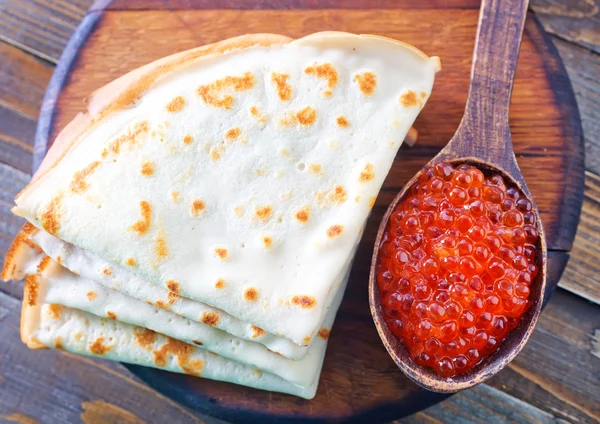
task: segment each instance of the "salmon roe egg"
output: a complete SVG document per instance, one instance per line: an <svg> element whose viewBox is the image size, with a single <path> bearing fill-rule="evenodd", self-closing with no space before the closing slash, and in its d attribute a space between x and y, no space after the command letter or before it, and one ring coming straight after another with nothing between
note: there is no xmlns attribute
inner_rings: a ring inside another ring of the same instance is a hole
<svg viewBox="0 0 600 424"><path fill-rule="evenodd" d="M392 214L382 240L377 273L383 316L391 332L402 341L416 364L433 369L441 377L450 377L467 372L497 350L509 332L515 328L530 305L530 286L538 273L536 244L539 237L532 203L516 188L509 186L501 175L486 175L478 168L468 165L453 166L447 163L439 163L425 169Z"/></svg>

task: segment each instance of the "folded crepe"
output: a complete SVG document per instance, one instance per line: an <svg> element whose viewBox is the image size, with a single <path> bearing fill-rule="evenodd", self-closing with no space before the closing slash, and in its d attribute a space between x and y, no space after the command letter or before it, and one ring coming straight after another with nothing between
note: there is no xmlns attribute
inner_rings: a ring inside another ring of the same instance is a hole
<svg viewBox="0 0 600 424"><path fill-rule="evenodd" d="M23 235L18 237L11 250L15 259L6 263L9 269L33 270L44 279L44 289L38 289L36 302L60 305L83 311L101 317L106 317L151 330L184 342L195 345L224 357L278 376L290 382L303 387L308 387L316 378L324 355L325 343L313 343L302 360L295 361L271 351L261 344L236 337L214 327L213 324L219 321L220 316L217 312L207 316L207 322L203 323L185 318L171 312L139 300L73 273L52 260L30 237L30 229L26 227ZM328 311L319 334L323 340L327 339L337 311L337 307ZM339 287L344 287L349 277L350 263L345 269L345 274L339 282ZM19 274L16 270L10 277L25 278L25 272ZM336 303L338 306L344 291L339 290Z"/></svg>
<svg viewBox="0 0 600 424"><path fill-rule="evenodd" d="M219 330L212 336L220 339L217 348L226 354L220 355L204 348L195 338L203 324L194 323L169 312L142 303L70 272L52 260L22 232L13 244L2 274L3 279L25 279L25 290L21 322L21 334L23 341L31 348L61 348L76 353L185 373L211 379L231 382L257 388L293 394L309 399L314 396L329 334L347 282L347 275L341 283L342 288L328 313L324 323L329 328L321 330L319 339L314 342L304 360L296 362L269 351L262 345L232 337ZM143 325L130 325L139 322Z"/></svg>
<svg viewBox="0 0 600 424"><path fill-rule="evenodd" d="M26 227L26 238L41 247L45 254L72 272L86 279L100 284L105 287L118 291L128 296L169 311L187 319L208 325L240 338L261 343L271 351L275 352L287 358L298 360L304 358L308 351L308 347L301 347L282 337L275 336L249 323L241 321L225 312L193 300L176 295L163 287L141 279L124 268L119 266L115 266L92 252L85 251L45 232L31 227ZM203 344L208 341L199 339Z"/></svg>
<svg viewBox="0 0 600 424"><path fill-rule="evenodd" d="M338 291L336 285L401 143L430 94L439 61L406 44L380 37L337 33L319 33L296 40L274 35L248 35L174 55L143 67L105 86L92 96L87 113L79 115L59 136L33 180L16 199L15 213L53 235L180 296L215 307L270 334L283 337L302 347L310 345Z"/></svg>

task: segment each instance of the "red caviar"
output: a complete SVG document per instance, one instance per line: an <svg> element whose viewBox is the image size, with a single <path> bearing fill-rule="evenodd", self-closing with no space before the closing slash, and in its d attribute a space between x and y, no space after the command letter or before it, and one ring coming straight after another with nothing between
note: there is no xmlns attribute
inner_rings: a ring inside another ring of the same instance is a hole
<svg viewBox="0 0 600 424"><path fill-rule="evenodd" d="M415 363L433 369L440 376L449 377L467 372L489 355L496 351L504 338L517 324L530 305L530 285L538 273L535 246L539 236L532 204L518 189L508 186L501 175L486 176L477 168L467 165L455 167L446 163L439 163L425 169L420 178L409 190L406 197L392 213L382 242L377 276L384 319L395 336L402 340Z"/></svg>

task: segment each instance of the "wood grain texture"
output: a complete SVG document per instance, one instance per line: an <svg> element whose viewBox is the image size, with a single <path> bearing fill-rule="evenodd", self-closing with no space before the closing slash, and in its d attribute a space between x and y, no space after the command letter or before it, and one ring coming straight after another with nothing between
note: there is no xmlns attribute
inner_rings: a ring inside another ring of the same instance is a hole
<svg viewBox="0 0 600 424"><path fill-rule="evenodd" d="M546 309L542 313L536 329L529 342L518 357L503 371L489 381L490 385L549 412L568 422L595 423L600 422L600 391L600 359L592 354L594 332L600 328L600 317L597 306L577 296L558 289Z"/></svg>
<svg viewBox="0 0 600 424"><path fill-rule="evenodd" d="M10 417L31 417L45 423L69 423L82 422L89 424L131 422L166 423L219 423L214 419L201 420L182 407L162 396L132 376L118 363L91 359L56 350L31 351L19 339L20 302L0 292L0 378L0 420Z"/></svg>
<svg viewBox="0 0 600 424"><path fill-rule="evenodd" d="M288 0L284 1L272 0L171 0L167 1L161 0L114 0L107 6L107 10L192 10L215 9L224 10L231 9L235 10L296 9L430 9L439 8L450 9L454 8L461 9L470 8L474 9L479 7L479 0L420 0L416 2L412 0ZM102 0L93 6L91 10L98 10Z"/></svg>
<svg viewBox="0 0 600 424"><path fill-rule="evenodd" d="M484 384L451 397L442 404L434 406L407 418L400 422L404 424L467 423L504 423L508 421L533 424L553 424L557 421L556 416L494 388Z"/></svg>
<svg viewBox="0 0 600 424"><path fill-rule="evenodd" d="M600 53L600 2L597 0L569 0L565 1L555 0L537 0L530 2L533 9L543 22L545 30L558 37L579 45L584 46L596 53Z"/></svg>
<svg viewBox="0 0 600 424"><path fill-rule="evenodd" d="M70 36L93 2L92 0L0 0L0 39L48 61L56 64Z"/></svg>
<svg viewBox="0 0 600 424"><path fill-rule="evenodd" d="M585 139L586 169L600 176L600 122L598 118L600 114L600 55L590 54L587 50L555 38L554 42L567 69L577 100L582 122Z"/></svg>
<svg viewBox="0 0 600 424"><path fill-rule="evenodd" d="M584 200L580 222L568 265L559 284L560 286L600 305L600 253L599 249L600 243L600 177L590 172L586 172Z"/></svg>
<svg viewBox="0 0 600 424"><path fill-rule="evenodd" d="M23 51L4 42L0 42L0 55L3 59L0 63L0 105L28 118L34 120L39 116L39 108L52 73L53 67L46 62L38 60Z"/></svg>

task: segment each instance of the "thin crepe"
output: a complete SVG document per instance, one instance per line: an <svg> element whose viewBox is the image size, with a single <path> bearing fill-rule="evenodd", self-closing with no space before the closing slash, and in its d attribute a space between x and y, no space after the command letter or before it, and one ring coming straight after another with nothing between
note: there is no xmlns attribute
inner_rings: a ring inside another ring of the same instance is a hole
<svg viewBox="0 0 600 424"><path fill-rule="evenodd" d="M10 259L5 265L1 278L17 280L25 278L25 288L21 322L21 334L23 342L33 349L47 347L64 349L75 353L168 370L273 391L288 393L309 399L315 394L323 361L328 333L313 343L308 356L317 355L310 361L304 361L304 372L311 376L295 383L260 369L236 362L193 345L146 328L125 323L108 311L109 318L102 318L98 315L53 302L55 297L71 299L78 297L78 292L89 287L82 278L71 273L52 261L44 252L21 236L11 247ZM234 340L230 340L236 347L251 354L253 349ZM341 295L332 305L330 313L334 317L341 301ZM279 363L279 367L289 366L295 361L282 359L287 364ZM128 305L136 308L134 312L143 314L144 310L137 305ZM93 298L110 295L94 292ZM182 324L175 322L168 323L176 326Z"/></svg>
<svg viewBox="0 0 600 424"><path fill-rule="evenodd" d="M143 280L130 272L126 268L112 264L93 253L87 252L49 234L44 231L31 229L30 239L39 246L46 254L66 268L88 280L92 280L102 285L144 302L166 309L182 317L211 326L237 337L263 344L270 350L291 359L300 360L307 354L308 347L301 347L282 337L275 336L252 324L243 322L222 311L204 304L173 294L163 287Z"/></svg>
<svg viewBox="0 0 600 424"><path fill-rule="evenodd" d="M401 142L429 96L439 63L411 46L380 37L335 33L320 33L293 41L281 36L259 35L242 37L176 55L144 67L108 85L93 96L88 114L80 116L62 133L34 181L17 197L14 212L45 231L116 264L129 266L133 273L178 294L210 305L304 347L313 339L336 292L335 281L346 263Z"/></svg>
<svg viewBox="0 0 600 424"><path fill-rule="evenodd" d="M100 317L106 317L154 331L192 345L200 346L204 349L229 359L278 376L290 382L303 387L308 387L316 379L327 343L314 341L303 360L298 361L292 360L270 351L264 346L258 343L238 338L205 324L183 318L171 312L164 310L105 287L100 284L72 273L52 260L47 256L39 254L40 250L35 244L27 243L27 239L18 239L16 248L19 258L18 268L37 271L44 279L44 289L38 290L38 302L65 306L93 314ZM328 312L320 333L323 340L327 339L343 294L343 289L338 291L338 298ZM347 282L350 266L340 284L343 288ZM209 318L214 321L219 321L219 315L214 314Z"/></svg>

